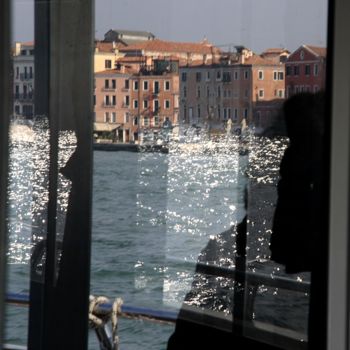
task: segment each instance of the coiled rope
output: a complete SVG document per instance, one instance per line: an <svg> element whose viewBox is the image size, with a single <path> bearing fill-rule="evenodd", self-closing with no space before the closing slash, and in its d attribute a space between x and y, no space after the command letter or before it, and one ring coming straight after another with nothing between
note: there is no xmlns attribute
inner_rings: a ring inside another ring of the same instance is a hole
<svg viewBox="0 0 350 350"><path fill-rule="evenodd" d="M110 303L109 299L103 296L96 297L92 295L90 296L89 315L89 321L90 327L94 329L99 332L100 336L99 337L101 344L101 349L112 350L119 350L119 337L117 332L118 330L118 317L121 313L121 307L124 301L120 298L116 298L112 305L112 309L104 308L100 307L101 305ZM109 321L111 324L111 338L108 337L108 335L105 331L101 332L106 326Z"/></svg>

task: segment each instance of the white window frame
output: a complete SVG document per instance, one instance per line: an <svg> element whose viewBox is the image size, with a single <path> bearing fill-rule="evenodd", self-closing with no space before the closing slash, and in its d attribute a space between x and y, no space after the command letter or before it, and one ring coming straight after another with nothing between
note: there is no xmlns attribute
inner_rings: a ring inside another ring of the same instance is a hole
<svg viewBox="0 0 350 350"><path fill-rule="evenodd" d="M170 91L171 89L171 84L170 80L165 80L164 83L164 91ZM168 88L167 86L168 84Z"/></svg>
<svg viewBox="0 0 350 350"><path fill-rule="evenodd" d="M258 70L258 80L264 80L264 70Z"/></svg>
<svg viewBox="0 0 350 350"><path fill-rule="evenodd" d="M143 83L143 91L148 91L149 89L149 81L148 80L144 80Z"/></svg>
<svg viewBox="0 0 350 350"><path fill-rule="evenodd" d="M170 99L165 99L164 102L164 109L170 109L171 108Z"/></svg>
<svg viewBox="0 0 350 350"><path fill-rule="evenodd" d="M139 81L137 80L133 80L133 91L138 91L139 89Z"/></svg>

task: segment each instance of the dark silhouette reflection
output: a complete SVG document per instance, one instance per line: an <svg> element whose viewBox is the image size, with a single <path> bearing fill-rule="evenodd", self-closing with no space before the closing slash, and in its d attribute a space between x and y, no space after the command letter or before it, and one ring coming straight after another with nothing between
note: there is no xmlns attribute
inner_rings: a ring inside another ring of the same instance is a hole
<svg viewBox="0 0 350 350"><path fill-rule="evenodd" d="M271 240L271 259L284 265L287 273L291 273L307 271L311 271L311 284L309 314L309 349L326 349L327 256L327 196L328 190L326 173L327 169L326 158L326 127L324 97L324 92L315 94L305 93L296 95L286 101L283 108L288 136L290 141L282 160L280 168L280 179L278 185L278 198L274 218Z"/></svg>
<svg viewBox="0 0 350 350"><path fill-rule="evenodd" d="M287 274L307 272L311 272L311 282L308 335L308 349L325 349L326 321L326 249L327 211L326 204L327 188L325 172L325 130L324 93L303 93L292 97L284 103L283 108L287 134L289 141L280 165L280 177L278 183L278 194L276 206L273 216L271 242L271 259L268 263L276 262L283 265ZM182 349L213 349L213 343L217 349L233 348L238 349L252 348L262 350L283 348L283 344L272 346L245 337L244 309L247 295L251 294L250 287L246 282L245 272L248 268L247 257L247 220L251 219L249 214L237 225L219 234L216 242L210 241L198 258L195 277L191 289L187 294L177 320L175 330L168 342L167 350ZM289 304L291 300L283 300L283 295L278 297L278 303ZM221 313L223 317L216 317L208 310ZM270 304L270 308L276 307L280 309L282 305ZM220 267L233 267L230 272ZM227 266L221 262L227 258ZM293 296L292 304L298 296Z"/></svg>

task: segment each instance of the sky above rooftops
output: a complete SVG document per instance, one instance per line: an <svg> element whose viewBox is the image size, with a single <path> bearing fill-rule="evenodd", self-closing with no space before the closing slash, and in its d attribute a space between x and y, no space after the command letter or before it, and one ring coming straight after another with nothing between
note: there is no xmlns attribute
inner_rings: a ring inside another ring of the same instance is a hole
<svg viewBox="0 0 350 350"><path fill-rule="evenodd" d="M149 31L162 40L198 42L206 38L212 43L222 48L232 48L236 45L243 45L258 53L270 47L284 47L292 51L302 44L308 44L316 46L326 46L327 7L329 3L325 0L198 0L95 0L96 6L95 35L97 39L103 39L105 33L110 29L119 29ZM28 41L33 39L33 0L14 0L14 21L13 40L20 41Z"/></svg>

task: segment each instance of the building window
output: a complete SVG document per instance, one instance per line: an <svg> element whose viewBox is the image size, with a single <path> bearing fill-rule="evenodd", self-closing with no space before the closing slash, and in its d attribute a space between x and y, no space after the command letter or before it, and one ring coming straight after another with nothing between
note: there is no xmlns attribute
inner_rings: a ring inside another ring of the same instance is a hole
<svg viewBox="0 0 350 350"><path fill-rule="evenodd" d="M231 82L231 73L229 72L223 72L223 82Z"/></svg>
<svg viewBox="0 0 350 350"><path fill-rule="evenodd" d="M148 100L144 99L146 100L143 100L143 108L146 109L148 108Z"/></svg>
<svg viewBox="0 0 350 350"><path fill-rule="evenodd" d="M105 84L104 85L105 89L108 89L109 87L109 80L107 79L105 79Z"/></svg>
<svg viewBox="0 0 350 350"><path fill-rule="evenodd" d="M246 81L249 77L249 71L245 70L244 73L244 78Z"/></svg>
<svg viewBox="0 0 350 350"><path fill-rule="evenodd" d="M197 98L200 98L201 94L201 89L199 85L197 87Z"/></svg>
<svg viewBox="0 0 350 350"><path fill-rule="evenodd" d="M291 75L291 67L290 66L286 66L286 75L289 76Z"/></svg>
<svg viewBox="0 0 350 350"><path fill-rule="evenodd" d="M248 110L246 107L244 110L243 116L246 120L248 117Z"/></svg>
<svg viewBox="0 0 350 350"><path fill-rule="evenodd" d="M278 74L278 80L284 80L284 72L279 71Z"/></svg>
<svg viewBox="0 0 350 350"><path fill-rule="evenodd" d="M133 108L136 109L138 108L138 101L139 100L135 99L133 101Z"/></svg>
<svg viewBox="0 0 350 350"><path fill-rule="evenodd" d="M110 105L110 100L109 95L106 95L104 99L105 99L105 105L108 106Z"/></svg>
<svg viewBox="0 0 350 350"><path fill-rule="evenodd" d="M110 60L105 60L105 68L107 69L111 69L112 67L112 61Z"/></svg>
<svg viewBox="0 0 350 350"><path fill-rule="evenodd" d="M259 89L258 94L259 99L263 99L264 97L264 89Z"/></svg>
<svg viewBox="0 0 350 350"><path fill-rule="evenodd" d="M170 109L170 101L171 100L167 99L164 101L164 105L165 109Z"/></svg>
<svg viewBox="0 0 350 350"><path fill-rule="evenodd" d="M237 108L235 108L234 111L234 121L237 121L238 119L238 114L239 112Z"/></svg>
<svg viewBox="0 0 350 350"><path fill-rule="evenodd" d="M154 113L158 113L159 111L159 100L154 100L153 103L153 109Z"/></svg>
<svg viewBox="0 0 350 350"><path fill-rule="evenodd" d="M299 75L299 66L294 66L294 75Z"/></svg>
<svg viewBox="0 0 350 350"><path fill-rule="evenodd" d="M114 79L112 79L112 88L115 89L116 89L116 80Z"/></svg>
<svg viewBox="0 0 350 350"><path fill-rule="evenodd" d="M109 112L105 112L104 115L104 121L106 124L109 120Z"/></svg>
<svg viewBox="0 0 350 350"><path fill-rule="evenodd" d="M117 113L113 112L111 114L111 123L116 123L116 114Z"/></svg>
<svg viewBox="0 0 350 350"><path fill-rule="evenodd" d="M129 84L130 84L128 79L125 79L124 84L124 88L128 90L129 88Z"/></svg>
<svg viewBox="0 0 350 350"><path fill-rule="evenodd" d="M134 91L138 91L138 88L139 84L137 80L133 81L133 89Z"/></svg>
<svg viewBox="0 0 350 350"><path fill-rule="evenodd" d="M93 98L93 103L95 107L96 105L96 95L94 95ZM16 95L17 95L17 94L16 93Z"/></svg>
<svg viewBox="0 0 350 350"><path fill-rule="evenodd" d="M148 81L143 81L143 89L144 91L148 91L149 87L149 85Z"/></svg>
<svg viewBox="0 0 350 350"><path fill-rule="evenodd" d="M210 81L210 71L207 71L206 78L207 81Z"/></svg>
<svg viewBox="0 0 350 350"><path fill-rule="evenodd" d="M138 125L138 118L136 115L133 119L133 125L136 126Z"/></svg>
<svg viewBox="0 0 350 350"><path fill-rule="evenodd" d="M301 50L300 55L300 59L303 60L305 56L305 54L303 50Z"/></svg>
<svg viewBox="0 0 350 350"><path fill-rule="evenodd" d="M154 119L154 126L159 126L160 122L160 117L159 116L155 116Z"/></svg>
<svg viewBox="0 0 350 350"><path fill-rule="evenodd" d="M220 70L216 72L216 80L219 81L221 80L221 71Z"/></svg>
<svg viewBox="0 0 350 350"><path fill-rule="evenodd" d="M129 114L127 111L124 115L124 123L129 123Z"/></svg>
<svg viewBox="0 0 350 350"><path fill-rule="evenodd" d="M181 76L181 80L184 82L187 81L187 73L186 72L182 72Z"/></svg>
<svg viewBox="0 0 350 350"><path fill-rule="evenodd" d="M279 89L278 92L278 97L280 98L284 98L284 90L283 89Z"/></svg>
<svg viewBox="0 0 350 350"><path fill-rule="evenodd" d="M159 81L154 81L154 93L157 94L159 93L160 89Z"/></svg>
<svg viewBox="0 0 350 350"><path fill-rule="evenodd" d="M170 82L171 81L167 80L164 82L164 89L165 91L169 91L170 89Z"/></svg>
<svg viewBox="0 0 350 350"><path fill-rule="evenodd" d="M187 96L187 89L185 85L183 88L183 97L186 98Z"/></svg>
<svg viewBox="0 0 350 350"><path fill-rule="evenodd" d="M239 73L236 69L236 71L234 71L234 80L238 80L239 78Z"/></svg>
<svg viewBox="0 0 350 350"><path fill-rule="evenodd" d="M223 116L224 120L227 120L227 110L225 107L223 110Z"/></svg>
<svg viewBox="0 0 350 350"><path fill-rule="evenodd" d="M258 78L259 80L263 80L264 78L264 71L260 70L258 72Z"/></svg>
<svg viewBox="0 0 350 350"><path fill-rule="evenodd" d="M221 88L219 85L217 88L217 97L221 97Z"/></svg>
<svg viewBox="0 0 350 350"><path fill-rule="evenodd" d="M124 103L127 108L130 104L130 97L129 96L125 96L124 99Z"/></svg>
<svg viewBox="0 0 350 350"><path fill-rule="evenodd" d="M144 126L148 127L146 126L149 126L149 117L145 117L143 118Z"/></svg>
<svg viewBox="0 0 350 350"><path fill-rule="evenodd" d="M201 108L199 104L197 107L197 111L198 119L202 118L201 117Z"/></svg>
<svg viewBox="0 0 350 350"><path fill-rule="evenodd" d="M305 65L305 75L309 76L311 71L310 65Z"/></svg>
<svg viewBox="0 0 350 350"><path fill-rule="evenodd" d="M319 71L319 67L318 64L314 64L314 76L318 76Z"/></svg>
<svg viewBox="0 0 350 350"><path fill-rule="evenodd" d="M112 105L115 106L116 106L116 95L113 95L112 98Z"/></svg>
<svg viewBox="0 0 350 350"><path fill-rule="evenodd" d="M201 72L196 72L196 82L200 82L201 80Z"/></svg>

